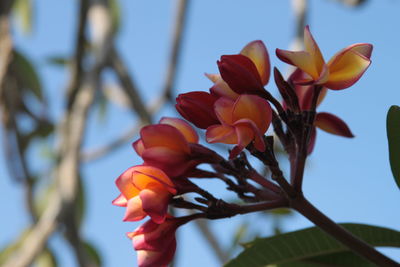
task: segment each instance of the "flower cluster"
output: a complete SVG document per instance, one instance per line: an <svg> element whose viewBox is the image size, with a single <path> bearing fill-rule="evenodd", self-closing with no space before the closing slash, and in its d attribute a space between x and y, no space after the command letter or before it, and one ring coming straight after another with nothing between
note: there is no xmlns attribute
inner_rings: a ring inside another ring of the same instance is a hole
<svg viewBox="0 0 400 267"><path fill-rule="evenodd" d="M214 83L208 91L196 91L180 94L176 100L176 108L182 117L200 129L205 129L205 140L209 143L220 143L233 145L226 160L215 152L199 144L199 136L189 123L181 119L164 117L156 124L143 127L140 132L140 138L133 143L133 148L143 160L143 164L131 167L118 177L116 183L121 194L113 201L114 205L126 207L124 221L137 221L149 216L149 220L128 235L138 253L138 266L165 266L172 260L176 247L175 232L178 227L194 219L201 218L223 218L263 209L288 206L287 189L297 183L297 173L291 174L291 185L282 182L283 177L274 156L271 138L265 136L271 125L291 159L310 154L315 145L316 127L332 134L348 137L354 137L347 124L333 114L315 111L329 90L341 90L353 85L362 75L369 66L372 49L371 44L355 44L342 50L326 63L307 26L304 34L305 50L294 52L277 49L276 53L279 59L297 68L286 81L276 68L274 72L275 82L283 99L282 103L274 98L264 87L269 83L271 69L268 52L262 41L254 41L246 45L239 54L222 56L218 62L219 74L205 74ZM244 206L226 203L194 184L189 178L219 178L228 185L227 189L236 193L239 197L248 202L262 202L264 205ZM271 169L273 181L267 179L258 174L246 159L245 149ZM201 212L193 215L176 218L167 213L169 205L181 208L196 209ZM202 197L195 198L198 204L185 200L182 195L193 191ZM209 164L216 172L199 169L199 164ZM256 186L246 180L252 180L260 186Z"/></svg>

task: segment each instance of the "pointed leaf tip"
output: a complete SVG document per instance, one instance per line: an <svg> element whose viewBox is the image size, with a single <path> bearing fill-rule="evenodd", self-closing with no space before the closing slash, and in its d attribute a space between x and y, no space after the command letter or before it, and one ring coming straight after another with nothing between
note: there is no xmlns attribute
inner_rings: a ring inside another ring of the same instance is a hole
<svg viewBox="0 0 400 267"><path fill-rule="evenodd" d="M393 176L398 187L400 188L400 107L395 105L390 107L387 116L387 134L389 150L389 160Z"/></svg>

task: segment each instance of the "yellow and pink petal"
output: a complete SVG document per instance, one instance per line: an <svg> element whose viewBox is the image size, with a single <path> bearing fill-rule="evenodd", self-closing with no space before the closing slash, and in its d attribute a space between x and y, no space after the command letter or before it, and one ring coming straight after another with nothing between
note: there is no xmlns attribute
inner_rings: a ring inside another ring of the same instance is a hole
<svg viewBox="0 0 400 267"><path fill-rule="evenodd" d="M141 191L139 195L142 202L142 208L145 213L150 216L155 223L160 224L165 221L169 202L173 195L163 187L158 184L151 184L145 189Z"/></svg>
<svg viewBox="0 0 400 267"><path fill-rule="evenodd" d="M112 204L118 206L122 207L126 207L127 205L127 200L121 193L117 198L112 201Z"/></svg>
<svg viewBox="0 0 400 267"><path fill-rule="evenodd" d="M140 191L147 188L150 185L154 183L158 183L164 187L168 191L172 194L176 194L176 190L173 183L170 179L165 172L158 168L151 166L139 165L133 167L133 171L131 179L131 184L135 187Z"/></svg>
<svg viewBox="0 0 400 267"><path fill-rule="evenodd" d="M265 85L268 83L270 76L270 62L269 57L266 46L265 45L262 41L258 40L251 42L244 47L241 51L240 54L241 54L250 58L256 67L260 76L262 84Z"/></svg>
<svg viewBox="0 0 400 267"><path fill-rule="evenodd" d="M180 151L186 153L191 153L187 142L183 134L176 128L170 125L164 124L157 124L155 125L149 125L142 128L140 132L142 142L145 149L156 147L166 147L176 151Z"/></svg>
<svg viewBox="0 0 400 267"><path fill-rule="evenodd" d="M191 155L186 153L181 153L183 152L173 150L165 147L153 147L155 148L150 148L145 151L142 155L142 157L146 165L153 166L158 168L162 170L171 178L179 176L183 174L191 165L189 164L191 160Z"/></svg>
<svg viewBox="0 0 400 267"><path fill-rule="evenodd" d="M226 97L234 100L240 95L236 93L229 87L229 86L222 78L219 74L209 74L205 73L206 77L210 79L214 84L210 89L210 93L218 97Z"/></svg>
<svg viewBox="0 0 400 267"><path fill-rule="evenodd" d="M233 126L225 124L221 124L223 125L214 125L207 128L206 135L206 141L209 143L218 143L233 144L237 144L238 141L235 129Z"/></svg>
<svg viewBox="0 0 400 267"><path fill-rule="evenodd" d="M160 119L159 123L162 124L167 124L172 126L179 130L185 138L187 142L192 143L198 143L199 139L199 138L196 132L187 122L183 120L178 118L164 117Z"/></svg>
<svg viewBox="0 0 400 267"><path fill-rule="evenodd" d="M232 121L236 122L237 121L243 119L248 119L255 123L259 131L263 134L267 131L272 119L272 110L268 102L262 98L254 95L241 95L236 101L233 107L232 112Z"/></svg>
<svg viewBox="0 0 400 267"><path fill-rule="evenodd" d="M134 174L136 166L129 168L125 171L117 178L116 183L117 186L124 198L128 200L138 195L140 191L139 189L134 186L132 182L132 178Z"/></svg>
<svg viewBox="0 0 400 267"><path fill-rule="evenodd" d="M370 49L368 45L367 48L356 46L354 47L349 47L344 49L337 54L328 62L329 74L329 78L325 84L327 88L335 90L339 90L347 88L351 86L360 79L363 74L367 69L371 63L369 56L371 55L372 45ZM367 55L367 56L358 52L359 50Z"/></svg>
<svg viewBox="0 0 400 267"><path fill-rule="evenodd" d="M123 217L123 221L137 221L141 220L147 216L147 213L143 210L142 205L142 201L139 196L136 196L128 200L124 218Z"/></svg>

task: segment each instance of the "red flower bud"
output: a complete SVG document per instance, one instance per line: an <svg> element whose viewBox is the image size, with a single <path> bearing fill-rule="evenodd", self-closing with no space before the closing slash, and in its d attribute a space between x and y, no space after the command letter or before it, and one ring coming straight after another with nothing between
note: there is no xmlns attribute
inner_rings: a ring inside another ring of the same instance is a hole
<svg viewBox="0 0 400 267"><path fill-rule="evenodd" d="M177 104L175 106L178 112L187 120L194 124L197 128L205 129L211 125L218 123L218 120L214 112L213 106L218 97L212 95L206 92L198 91L186 93L184 94L180 94L176 99Z"/></svg>

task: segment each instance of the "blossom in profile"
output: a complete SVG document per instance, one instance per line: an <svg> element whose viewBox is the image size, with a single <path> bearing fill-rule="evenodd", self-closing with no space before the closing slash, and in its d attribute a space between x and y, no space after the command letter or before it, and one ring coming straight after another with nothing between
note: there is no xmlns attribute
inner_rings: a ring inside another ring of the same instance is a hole
<svg viewBox="0 0 400 267"><path fill-rule="evenodd" d="M189 143L198 143L198 136L194 129L186 122L180 119L174 118L162 118L159 124L144 126L140 132L140 139L133 143L133 146L138 155L142 157L146 165L154 166L161 169L172 177L178 176L194 165L191 155L191 150Z"/></svg>
<svg viewBox="0 0 400 267"><path fill-rule="evenodd" d="M230 154L230 158L234 158L236 156L248 145L254 141L255 148L260 151L265 151L265 145L263 137L264 133L267 131L272 119L272 111L268 102L259 96L242 94L235 100L229 99L231 98L222 97L216 101L214 108L220 124L214 125L207 128L206 137L207 142L212 143L236 144Z"/></svg>
<svg viewBox="0 0 400 267"><path fill-rule="evenodd" d="M260 94L264 89L263 87L268 83L270 76L270 62L267 50L263 42L259 40L256 40L246 45L239 54L233 55L223 55L219 61L217 62L220 74L205 74L214 84L210 90L212 94L222 97L228 97L233 99L237 98L239 94Z"/></svg>
<svg viewBox="0 0 400 267"><path fill-rule="evenodd" d="M126 207L124 221L138 221L149 215L151 219L156 223L161 223L165 221L168 205L170 200L177 192L173 183L167 175L160 169L150 166L137 165L130 168L121 174L116 180L116 184L121 194L113 202L114 205Z"/></svg>
<svg viewBox="0 0 400 267"><path fill-rule="evenodd" d="M195 91L187 93L181 94L176 98L177 105L175 105L176 109L180 114L184 118L195 125L197 127L201 129L205 129L210 126L218 123L218 119L215 114L213 107L215 102L218 98L218 97L207 92L199 91Z"/></svg>
<svg viewBox="0 0 400 267"><path fill-rule="evenodd" d="M162 224L158 224L150 220L145 223L132 232L128 233L127 236L132 240L134 249L137 251L138 259L138 267L151 267L155 266L159 267L167 266L173 258L176 248L176 240L175 235L176 229L186 221L169 216Z"/></svg>
<svg viewBox="0 0 400 267"><path fill-rule="evenodd" d="M323 86L330 89L337 90L348 88L358 81L369 66L371 62L370 58L372 53L373 45L366 43L360 43L351 45L343 49L337 53L326 63L318 46L310 32L309 27L306 25L304 32L304 51L290 51L278 49L275 51L279 59L300 69L306 74L305 78L300 80L294 81L299 84L314 84Z"/></svg>

